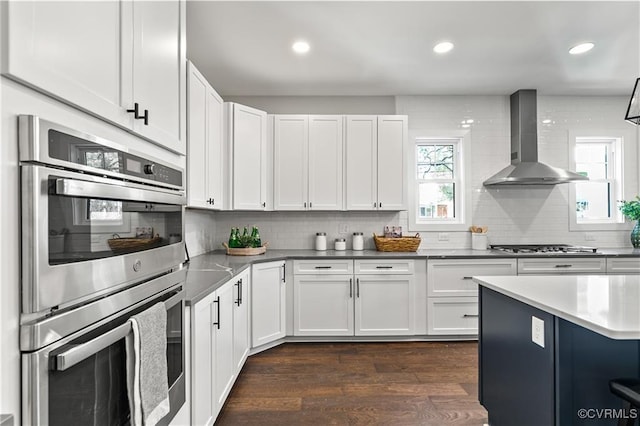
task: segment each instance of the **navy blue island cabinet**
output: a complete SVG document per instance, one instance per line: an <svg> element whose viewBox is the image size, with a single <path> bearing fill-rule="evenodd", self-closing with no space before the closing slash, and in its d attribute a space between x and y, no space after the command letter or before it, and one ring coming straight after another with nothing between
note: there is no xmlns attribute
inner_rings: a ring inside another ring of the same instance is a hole
<svg viewBox="0 0 640 426"><path fill-rule="evenodd" d="M608 383L610 379L618 377L640 377L640 340L617 340L609 338L485 287L480 286L479 373L479 401L487 409L490 426L530 426L616 425L621 411L622 401L610 393ZM544 347L532 341L532 317L542 320L544 331Z"/></svg>

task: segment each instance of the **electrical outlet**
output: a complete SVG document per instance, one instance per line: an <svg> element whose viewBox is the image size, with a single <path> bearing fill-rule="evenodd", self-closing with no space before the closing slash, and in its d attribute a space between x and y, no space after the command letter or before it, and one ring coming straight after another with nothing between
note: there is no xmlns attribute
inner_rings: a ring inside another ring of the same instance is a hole
<svg viewBox="0 0 640 426"><path fill-rule="evenodd" d="M349 232L349 228L348 224L340 224L339 227L339 233L342 234L348 234Z"/></svg>
<svg viewBox="0 0 640 426"><path fill-rule="evenodd" d="M532 341L543 348L545 347L544 340L544 321L532 315Z"/></svg>
<svg viewBox="0 0 640 426"><path fill-rule="evenodd" d="M447 233L442 232L438 234L438 241L449 241L449 234Z"/></svg>
<svg viewBox="0 0 640 426"><path fill-rule="evenodd" d="M584 233L585 241L595 241L595 236L593 234L589 233Z"/></svg>

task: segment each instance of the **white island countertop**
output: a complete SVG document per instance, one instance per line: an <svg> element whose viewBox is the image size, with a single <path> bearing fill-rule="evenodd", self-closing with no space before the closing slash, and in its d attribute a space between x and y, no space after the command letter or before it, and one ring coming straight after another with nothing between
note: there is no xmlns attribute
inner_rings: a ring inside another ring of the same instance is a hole
<svg viewBox="0 0 640 426"><path fill-rule="evenodd" d="M640 340L640 275L565 275L563 276L477 276L473 278L478 284L568 321L610 338L621 340Z"/></svg>

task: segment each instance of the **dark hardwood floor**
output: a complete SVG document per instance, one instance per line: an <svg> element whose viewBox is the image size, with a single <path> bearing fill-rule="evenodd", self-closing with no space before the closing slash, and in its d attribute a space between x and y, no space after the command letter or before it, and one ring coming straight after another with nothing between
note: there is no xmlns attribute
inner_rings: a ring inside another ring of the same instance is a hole
<svg viewBox="0 0 640 426"><path fill-rule="evenodd" d="M217 425L329 425L385 424L392 425L482 425L487 422L487 413L477 400L477 342L400 342L396 343L297 343L284 344L249 358L217 420Z"/></svg>

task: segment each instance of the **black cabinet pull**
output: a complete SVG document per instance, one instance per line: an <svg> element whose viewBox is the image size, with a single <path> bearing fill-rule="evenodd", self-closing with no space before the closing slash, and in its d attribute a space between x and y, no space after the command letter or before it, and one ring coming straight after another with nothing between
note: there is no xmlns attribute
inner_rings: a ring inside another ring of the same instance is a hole
<svg viewBox="0 0 640 426"><path fill-rule="evenodd" d="M283 267L283 273L282 282L286 282L286 263L284 263L282 267Z"/></svg>
<svg viewBox="0 0 640 426"><path fill-rule="evenodd" d="M212 324L218 327L216 328L219 329L220 329L220 297L218 296L214 302L212 302L217 304L217 321Z"/></svg>
<svg viewBox="0 0 640 426"><path fill-rule="evenodd" d="M466 318L476 318L480 316L477 314L464 314L463 317Z"/></svg>
<svg viewBox="0 0 640 426"><path fill-rule="evenodd" d="M470 280L473 278L470 276L465 276L461 279L466 280Z"/></svg>
<svg viewBox="0 0 640 426"><path fill-rule="evenodd" d="M266 208L266 202L263 202L262 205L263 208Z"/></svg>
<svg viewBox="0 0 640 426"><path fill-rule="evenodd" d="M239 297L240 305L243 304L243 281L242 277L239 281Z"/></svg>
<svg viewBox="0 0 640 426"><path fill-rule="evenodd" d="M315 269L332 269L332 266L315 266Z"/></svg>
<svg viewBox="0 0 640 426"><path fill-rule="evenodd" d="M391 269L394 267L390 266L376 266L376 269Z"/></svg>
<svg viewBox="0 0 640 426"><path fill-rule="evenodd" d="M237 294L238 296L235 302L234 303L238 306L242 305L241 304L241 280L239 280L233 285L237 287Z"/></svg>
<svg viewBox="0 0 640 426"><path fill-rule="evenodd" d="M312 202L309 202L309 208L312 208Z"/></svg>
<svg viewBox="0 0 640 426"><path fill-rule="evenodd" d="M382 203L380 201L379 205L380 209L382 207Z"/></svg>
<svg viewBox="0 0 640 426"><path fill-rule="evenodd" d="M350 289L349 297L352 298L353 296L353 278L350 278L349 281L349 291Z"/></svg>
<svg viewBox="0 0 640 426"><path fill-rule="evenodd" d="M139 104L136 102L133 109L127 109L126 111L134 114L134 118L137 119L143 119L145 125L148 125L149 113L147 109L144 110L144 115L140 115L139 112Z"/></svg>
<svg viewBox="0 0 640 426"><path fill-rule="evenodd" d="M307 202L302 203L304 204L304 208L308 207L307 206Z"/></svg>
<svg viewBox="0 0 640 426"><path fill-rule="evenodd" d="M573 266L572 264L557 264L556 263L555 268L569 268Z"/></svg>
<svg viewBox="0 0 640 426"><path fill-rule="evenodd" d="M356 281L356 297L360 298L359 287L359 278L357 278Z"/></svg>

